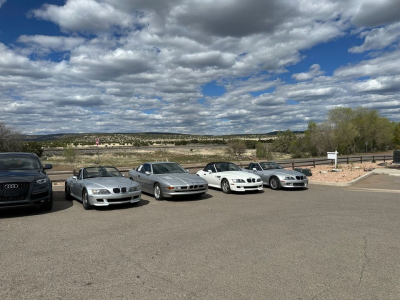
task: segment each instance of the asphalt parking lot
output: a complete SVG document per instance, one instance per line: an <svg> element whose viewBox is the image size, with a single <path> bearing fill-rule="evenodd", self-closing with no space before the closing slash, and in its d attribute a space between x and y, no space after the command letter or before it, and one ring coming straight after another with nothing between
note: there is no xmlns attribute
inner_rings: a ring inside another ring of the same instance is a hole
<svg viewBox="0 0 400 300"><path fill-rule="evenodd" d="M291 191L273 191L267 188L261 193L226 195L217 190L211 190L199 200L158 201L144 194L140 205L97 209L85 211L79 201L65 201L61 187L54 192L55 204L52 213L40 213L33 209L0 209L1 258L0 263L0 299L400 299L400 193L381 193L327 186L316 186L307 190Z"/></svg>

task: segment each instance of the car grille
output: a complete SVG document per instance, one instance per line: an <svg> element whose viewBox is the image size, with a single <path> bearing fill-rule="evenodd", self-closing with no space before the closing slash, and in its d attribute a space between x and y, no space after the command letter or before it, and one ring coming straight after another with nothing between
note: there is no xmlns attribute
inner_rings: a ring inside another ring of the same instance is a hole
<svg viewBox="0 0 400 300"><path fill-rule="evenodd" d="M299 186L304 187L304 183L293 183L293 186Z"/></svg>
<svg viewBox="0 0 400 300"><path fill-rule="evenodd" d="M259 185L255 186L243 186L244 189L252 189L259 188L262 186L257 186Z"/></svg>
<svg viewBox="0 0 400 300"><path fill-rule="evenodd" d="M302 180L305 179L304 176L296 176L297 181L298 180Z"/></svg>
<svg viewBox="0 0 400 300"><path fill-rule="evenodd" d="M30 183L26 182L9 182L5 183L1 183L0 186L0 202L17 201L25 200L28 196L30 187Z"/></svg>
<svg viewBox="0 0 400 300"><path fill-rule="evenodd" d="M256 182L256 179L254 178L248 178L247 181L248 183L255 182Z"/></svg>
<svg viewBox="0 0 400 300"><path fill-rule="evenodd" d="M181 189L179 190L184 190L203 189L205 188L205 185L191 185L189 186L183 186L179 187ZM178 189L177 191L179 191Z"/></svg>
<svg viewBox="0 0 400 300"><path fill-rule="evenodd" d="M116 193L126 193L127 189L126 187L121 187L123 188L113 188L113 192Z"/></svg>
<svg viewBox="0 0 400 300"><path fill-rule="evenodd" d="M9 183L1 183L0 186L0 190L4 190L19 189L19 190L24 189L28 189L28 191L30 187L30 183L26 182L11 182Z"/></svg>
<svg viewBox="0 0 400 300"><path fill-rule="evenodd" d="M127 197L116 199L106 199L108 203L119 202L128 201L132 199L136 199L140 197L139 196L135 196L133 197Z"/></svg>

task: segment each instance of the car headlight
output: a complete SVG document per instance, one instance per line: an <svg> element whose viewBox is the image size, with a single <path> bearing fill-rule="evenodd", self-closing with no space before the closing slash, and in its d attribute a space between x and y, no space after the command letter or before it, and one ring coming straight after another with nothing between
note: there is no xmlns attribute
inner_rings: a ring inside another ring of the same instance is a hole
<svg viewBox="0 0 400 300"><path fill-rule="evenodd" d="M261 178L259 178L258 177L257 182L261 182Z"/></svg>
<svg viewBox="0 0 400 300"><path fill-rule="evenodd" d="M133 192L141 190L140 189L140 187L138 186L132 186L134 187L130 187L129 192Z"/></svg>
<svg viewBox="0 0 400 300"><path fill-rule="evenodd" d="M110 192L106 189L92 189L91 192L92 190L92 194L110 194Z"/></svg>
<svg viewBox="0 0 400 300"><path fill-rule="evenodd" d="M232 182L235 183L244 183L246 182L242 179L232 179Z"/></svg>
<svg viewBox="0 0 400 300"><path fill-rule="evenodd" d="M38 184L43 184L47 183L47 178L42 178L44 179L40 179L35 182Z"/></svg>
<svg viewBox="0 0 400 300"><path fill-rule="evenodd" d="M287 176L289 177L285 177L285 180L295 180L295 178L293 177Z"/></svg>

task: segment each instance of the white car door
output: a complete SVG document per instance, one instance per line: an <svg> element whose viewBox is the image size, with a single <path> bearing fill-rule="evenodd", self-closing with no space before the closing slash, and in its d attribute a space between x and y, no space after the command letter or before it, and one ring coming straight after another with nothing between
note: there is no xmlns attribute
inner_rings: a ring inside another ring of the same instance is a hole
<svg viewBox="0 0 400 300"><path fill-rule="evenodd" d="M201 173L202 177L207 181L209 185L216 187L220 187L220 179L221 175L217 173L214 165L208 165Z"/></svg>

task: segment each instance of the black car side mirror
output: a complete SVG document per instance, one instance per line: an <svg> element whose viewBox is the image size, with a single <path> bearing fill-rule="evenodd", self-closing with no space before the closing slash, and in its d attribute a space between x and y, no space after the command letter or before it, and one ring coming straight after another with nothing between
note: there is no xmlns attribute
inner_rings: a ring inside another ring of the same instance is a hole
<svg viewBox="0 0 400 300"><path fill-rule="evenodd" d="M52 169L52 164L45 164L44 167L45 171L47 169Z"/></svg>

